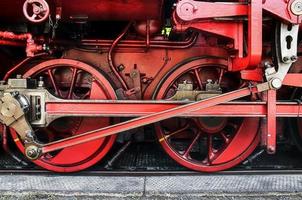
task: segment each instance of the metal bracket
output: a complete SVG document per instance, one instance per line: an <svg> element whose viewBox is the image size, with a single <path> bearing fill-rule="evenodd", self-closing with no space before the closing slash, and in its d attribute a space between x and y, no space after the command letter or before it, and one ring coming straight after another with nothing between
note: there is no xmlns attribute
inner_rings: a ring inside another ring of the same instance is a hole
<svg viewBox="0 0 302 200"><path fill-rule="evenodd" d="M32 131L32 129L25 116L24 110L22 105L21 104L16 98L19 94L15 93L14 95L7 93L1 98L0 107L0 119L2 123L16 130L22 139L25 139L26 135L26 132Z"/></svg>
<svg viewBox="0 0 302 200"><path fill-rule="evenodd" d="M268 67L265 71L265 75L267 80L270 84L270 88L273 89L279 89L282 87L282 83L286 76L289 70L293 63L297 61L297 51L298 41L299 25L286 24L282 23L281 23L279 27L277 27L276 36L275 35L276 41L275 40L276 46L276 54L277 70L273 67Z"/></svg>

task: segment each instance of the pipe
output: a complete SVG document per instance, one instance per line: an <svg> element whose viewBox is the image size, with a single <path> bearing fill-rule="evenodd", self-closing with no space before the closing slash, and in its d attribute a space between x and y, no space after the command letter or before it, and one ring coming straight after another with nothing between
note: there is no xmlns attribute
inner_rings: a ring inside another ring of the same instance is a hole
<svg viewBox="0 0 302 200"><path fill-rule="evenodd" d="M108 55L108 62L111 69L114 73L122 85L123 89L127 91L128 89L127 83L125 81L121 75L120 75L115 66L112 58L112 54L114 49L123 37L125 36L129 29L132 24L132 22L129 22L128 24L122 32L113 42L109 50Z"/></svg>
<svg viewBox="0 0 302 200"><path fill-rule="evenodd" d="M194 33L188 38L184 41L168 41L154 40L150 40L150 48L174 49L184 49L192 47L196 42L198 38L198 33ZM62 40L58 40L52 41L53 44L72 47L73 46L78 46L79 48L83 47L87 47L91 46L94 47L98 46L100 48L108 48L108 49L112 46L113 40L103 40L89 39L91 40L86 39L76 43L78 42L73 42ZM123 40L125 41L120 41L118 45L117 44L116 49L127 48L146 48L146 41L140 40ZM91 48L92 51L96 48Z"/></svg>
<svg viewBox="0 0 302 200"><path fill-rule="evenodd" d="M146 25L146 48L149 49L150 47L150 20L147 20Z"/></svg>
<svg viewBox="0 0 302 200"><path fill-rule="evenodd" d="M7 72L3 79L3 80L7 81L11 76L14 72L26 63L35 58L43 56L48 55L47 53L41 53L37 54L35 56L26 58L12 68Z"/></svg>
<svg viewBox="0 0 302 200"><path fill-rule="evenodd" d="M14 34L13 32L1 31L0 32L0 39L18 41L26 41L26 55L29 57L33 57L35 53L42 50L44 48L40 45L37 45L33 39L32 35L30 33L20 34ZM10 43L10 41L6 42L2 42L6 45Z"/></svg>
<svg viewBox="0 0 302 200"><path fill-rule="evenodd" d="M0 45L4 46L8 46L23 47L27 45L24 43L17 42L13 41L3 40L0 39Z"/></svg>
<svg viewBox="0 0 302 200"><path fill-rule="evenodd" d="M18 40L23 41L30 40L32 39L32 35L28 33L22 34L20 34L18 35L11 32L3 31L5 32L1 31L0 32L0 38L8 39L13 40Z"/></svg>
<svg viewBox="0 0 302 200"><path fill-rule="evenodd" d="M168 41L150 40L150 47L153 48L164 48L183 49L188 48L194 45L198 37L198 33L196 33L187 39L187 40L179 42L177 41ZM120 43L116 46L120 48L125 47L141 48L145 48L146 46L146 41L136 40L125 40L120 42ZM100 46L105 48L110 46L112 42L112 40L82 40L79 44L79 45L88 46ZM63 41L56 41L57 44L63 43L67 44Z"/></svg>

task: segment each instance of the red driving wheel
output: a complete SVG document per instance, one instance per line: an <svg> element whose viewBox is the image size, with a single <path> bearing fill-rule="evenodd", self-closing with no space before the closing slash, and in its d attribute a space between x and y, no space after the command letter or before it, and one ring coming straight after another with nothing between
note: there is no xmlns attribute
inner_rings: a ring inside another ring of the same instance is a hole
<svg viewBox="0 0 302 200"><path fill-rule="evenodd" d="M165 151L176 161L180 164L190 169L205 172L214 172L224 170L232 167L240 163L248 157L255 149L259 143L259 137L258 132L259 122L259 118L244 118L222 117L201 117L197 118L174 118L166 120L156 124L156 133L160 143ZM225 73L225 66L216 63L222 63L215 59L201 59L197 62L190 62L179 67L167 74L159 85L155 95L155 99L170 99L176 93L178 84L183 82L192 83L195 90L203 90L210 79L214 82L219 82L223 92L230 91L240 87L241 84L238 78L235 78L236 74Z"/></svg>
<svg viewBox="0 0 302 200"><path fill-rule="evenodd" d="M46 87L50 93L57 97L64 99L116 99L115 92L108 80L96 69L84 63L78 61L66 59L58 59L44 62L37 65L25 72L24 77L38 78L43 77ZM93 165L102 159L111 148L117 136L110 136L101 139L70 147L64 149L56 152L49 153L44 155L38 160L34 161L34 163L48 170L59 172L73 172L83 170ZM54 121L47 128L37 128L34 130L37 137L42 143L45 143L61 139L104 127L109 126L112 120L109 118L86 118L74 117L72 118L61 118ZM21 152L24 152L24 145L18 137L17 133L13 130L10 130L13 138Z"/></svg>

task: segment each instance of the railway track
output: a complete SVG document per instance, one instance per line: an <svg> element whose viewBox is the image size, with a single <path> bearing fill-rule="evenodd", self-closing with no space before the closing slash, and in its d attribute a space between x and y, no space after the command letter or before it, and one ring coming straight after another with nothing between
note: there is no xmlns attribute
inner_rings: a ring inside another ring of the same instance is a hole
<svg viewBox="0 0 302 200"><path fill-rule="evenodd" d="M222 171L214 173L203 173L192 171L135 171L111 171L101 170L97 171L93 170L89 171L85 171L76 173L64 174L64 176L133 176L137 177L142 176L195 176L210 176L233 175L288 175L302 175L302 169L293 169L291 170L234 170ZM46 170L26 170L22 169L18 170L14 169L0 169L0 175L9 175L7 174L14 175L52 175L54 176L59 175L63 174L51 172Z"/></svg>
<svg viewBox="0 0 302 200"><path fill-rule="evenodd" d="M79 176L83 175L94 176L146 176L159 176L176 175L180 176L203 175L234 175L283 174L302 174L302 161L297 150L288 147L281 144L278 153L274 156L268 155L260 149L258 149L246 160L240 165L230 170L207 174L189 170L179 165L163 153L160 147L152 142L145 143L135 143L131 144L121 152L121 145L116 145L104 161L89 169L81 172L66 174L70 176ZM56 173L41 169L36 167L28 161L20 163L10 157L2 157L0 160L0 174L11 174L22 175L20 174L33 175L37 174L46 175L56 175ZM111 160L114 156L115 160Z"/></svg>

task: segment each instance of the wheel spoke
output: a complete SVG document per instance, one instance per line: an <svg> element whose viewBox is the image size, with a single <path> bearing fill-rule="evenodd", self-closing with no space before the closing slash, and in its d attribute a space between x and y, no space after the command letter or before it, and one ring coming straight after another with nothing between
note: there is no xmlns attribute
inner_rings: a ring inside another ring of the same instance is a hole
<svg viewBox="0 0 302 200"><path fill-rule="evenodd" d="M156 124L157 135L161 144L166 152L175 160L182 165L191 169L206 172L214 172L227 169L236 165L248 156L256 147L258 143L257 130L259 123L259 118L246 118L233 120L233 118L223 117L223 119L213 119L210 117L190 117L192 118L185 118L190 127L185 131L181 128L178 130L173 129L177 124L177 120L171 121L169 120ZM176 90L179 83L188 82L193 85L194 90L204 90L205 86L204 80L211 80L219 85L226 91L231 91L241 87L240 83L235 82L236 74L228 73L226 67L214 67L209 62L208 65L203 65L199 67L193 66L188 67L187 65L172 72L170 76L166 78L158 88L156 100L172 100L171 93ZM182 134L171 138L170 137L177 134ZM183 128L183 124L178 126Z"/></svg>
<svg viewBox="0 0 302 200"><path fill-rule="evenodd" d="M177 90L178 88L177 84L175 82L172 86L173 89Z"/></svg>
<svg viewBox="0 0 302 200"><path fill-rule="evenodd" d="M173 132L168 134L169 135L166 135L162 138L159 139L159 142L161 142L171 137L183 132L184 131L189 128L189 124L186 124L185 126Z"/></svg>
<svg viewBox="0 0 302 200"><path fill-rule="evenodd" d="M202 82L199 75L199 70L198 69L194 69L194 73L198 83L200 90L203 90L203 87Z"/></svg>
<svg viewBox="0 0 302 200"><path fill-rule="evenodd" d="M200 137L201 135L200 131L198 134L197 132L197 134L194 138L191 143L186 150L183 155L185 158L188 158L189 154Z"/></svg>
<svg viewBox="0 0 302 200"><path fill-rule="evenodd" d="M238 127L238 125L232 122L228 122L228 125L235 129L235 131Z"/></svg>
<svg viewBox="0 0 302 200"><path fill-rule="evenodd" d="M201 124L199 120L197 118L193 118L193 121L200 131L201 130L203 129Z"/></svg>
<svg viewBox="0 0 302 200"><path fill-rule="evenodd" d="M220 85L222 81L223 76L225 72L225 69L221 68L220 71L220 73L218 83Z"/></svg>
<svg viewBox="0 0 302 200"><path fill-rule="evenodd" d="M35 20L35 19L37 16L38 15L34 14L30 17L31 20Z"/></svg>
<svg viewBox="0 0 302 200"><path fill-rule="evenodd" d="M62 95L56 84L54 76L51 69L48 69L48 74L50 78L52 84L54 88L55 92L56 95L62 97Z"/></svg>
<svg viewBox="0 0 302 200"><path fill-rule="evenodd" d="M211 164L213 156L214 156L213 145L213 138L211 134L208 134L207 139L207 145L208 149L207 158L208 163Z"/></svg>
<svg viewBox="0 0 302 200"><path fill-rule="evenodd" d="M67 97L67 99L71 99L72 97L72 96L75 86L77 78L77 75L78 69L74 68L73 71L71 83L69 91Z"/></svg>
<svg viewBox="0 0 302 200"><path fill-rule="evenodd" d="M222 138L224 142L224 144L228 144L230 141L231 140L227 137L226 133L227 134L226 132L222 131L218 134L222 137Z"/></svg>

